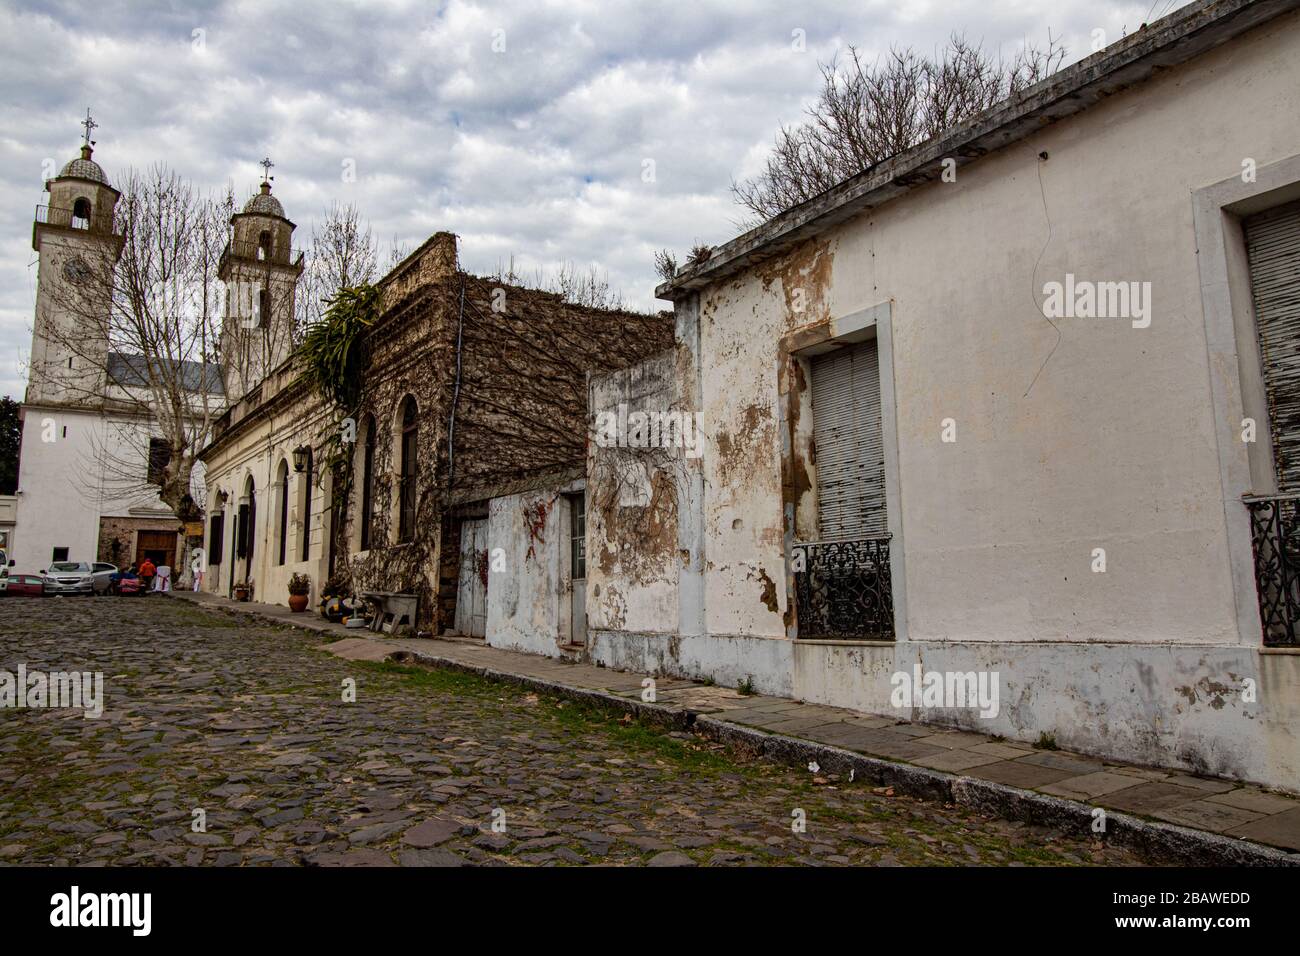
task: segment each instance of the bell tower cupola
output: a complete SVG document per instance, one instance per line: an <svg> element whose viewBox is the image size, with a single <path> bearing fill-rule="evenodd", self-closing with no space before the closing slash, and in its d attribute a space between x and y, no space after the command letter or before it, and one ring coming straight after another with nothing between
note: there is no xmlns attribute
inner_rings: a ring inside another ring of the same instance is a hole
<svg viewBox="0 0 1300 956"><path fill-rule="evenodd" d="M96 404L102 399L103 373L108 346L108 325L114 268L122 250L123 236L114 216L120 193L110 183L103 169L94 161L91 134L97 125L87 110L80 155L65 164L58 175L45 182L48 202L36 208L31 243L39 258L36 301L26 401L30 404Z"/></svg>
<svg viewBox="0 0 1300 956"><path fill-rule="evenodd" d="M290 355L293 344L296 284L304 268L302 255L292 248L292 234L296 227L286 216L282 204L272 193L271 160L262 160L263 177L258 192L249 199L241 212L231 217L231 237L221 260L219 276L226 289L226 305L222 330L222 357L227 397L232 402L238 401Z"/></svg>

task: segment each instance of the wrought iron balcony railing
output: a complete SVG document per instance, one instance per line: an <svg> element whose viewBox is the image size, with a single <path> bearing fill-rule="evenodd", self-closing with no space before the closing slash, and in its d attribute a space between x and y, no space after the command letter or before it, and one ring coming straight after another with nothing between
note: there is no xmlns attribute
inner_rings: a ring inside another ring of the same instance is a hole
<svg viewBox="0 0 1300 956"><path fill-rule="evenodd" d="M875 539L794 544L793 558L798 620L798 636L802 639L865 640L894 640L894 622L890 567L890 540L887 536Z"/></svg>
<svg viewBox="0 0 1300 956"><path fill-rule="evenodd" d="M1293 647L1300 645L1297 632L1300 628L1300 495L1250 496L1243 499L1250 513L1257 595L1265 645Z"/></svg>
<svg viewBox="0 0 1300 956"><path fill-rule="evenodd" d="M112 215L94 215L86 217L76 215L73 209L39 204L36 208L35 218L36 224L83 230L111 235L120 235L122 231L120 227L116 226Z"/></svg>

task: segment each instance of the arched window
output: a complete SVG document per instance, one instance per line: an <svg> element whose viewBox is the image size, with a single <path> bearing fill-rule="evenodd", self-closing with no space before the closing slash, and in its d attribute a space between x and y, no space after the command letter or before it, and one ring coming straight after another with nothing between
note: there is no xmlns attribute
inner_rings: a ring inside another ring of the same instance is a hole
<svg viewBox="0 0 1300 956"><path fill-rule="evenodd" d="M305 561L309 559L310 549L310 524L312 497L313 467L313 456L311 448L306 447L305 466L301 482L301 494L299 508L299 512L301 516L300 539L300 560Z"/></svg>
<svg viewBox="0 0 1300 956"><path fill-rule="evenodd" d="M236 557L245 559L245 580L247 580L249 570L252 566L256 529L256 490L252 475L246 479L244 494L238 506L236 545Z"/></svg>
<svg viewBox="0 0 1300 956"><path fill-rule="evenodd" d="M268 261L271 259L272 241L271 232L263 230L259 235L258 241L257 258L262 261Z"/></svg>
<svg viewBox="0 0 1300 956"><path fill-rule="evenodd" d="M286 564L287 548L289 507L288 506L289 491L288 482L288 466L286 461L282 460L279 466L277 478L277 485L279 490L280 508L278 530L278 547L277 564L282 565Z"/></svg>
<svg viewBox="0 0 1300 956"><path fill-rule="evenodd" d="M72 212L72 226L75 228L89 228L92 211L92 206L89 199L83 197L75 200Z"/></svg>
<svg viewBox="0 0 1300 956"><path fill-rule="evenodd" d="M367 416L364 422L364 438L361 477L361 509L359 518L360 526L360 550L365 551L370 549L372 536L373 486L373 468L376 438L375 420L373 416Z"/></svg>
<svg viewBox="0 0 1300 956"><path fill-rule="evenodd" d="M399 506L399 542L406 542L413 539L416 513L416 475L418 427L417 422L417 407L413 397L407 396L402 405L401 424Z"/></svg>

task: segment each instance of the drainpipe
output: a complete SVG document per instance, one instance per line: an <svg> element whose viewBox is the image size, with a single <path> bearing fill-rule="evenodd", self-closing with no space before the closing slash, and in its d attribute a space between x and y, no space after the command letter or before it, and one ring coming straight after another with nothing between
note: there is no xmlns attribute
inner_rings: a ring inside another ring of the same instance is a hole
<svg viewBox="0 0 1300 956"><path fill-rule="evenodd" d="M459 307L456 344L456 355L454 387L449 419L448 446L448 491L450 495L454 479L454 441L455 419L461 383L463 322L465 285L465 281L462 277Z"/></svg>

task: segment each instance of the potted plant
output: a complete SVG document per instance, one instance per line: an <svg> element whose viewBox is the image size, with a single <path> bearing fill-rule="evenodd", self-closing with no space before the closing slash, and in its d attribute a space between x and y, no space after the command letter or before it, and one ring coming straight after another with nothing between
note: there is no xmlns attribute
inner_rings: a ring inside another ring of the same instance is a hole
<svg viewBox="0 0 1300 956"><path fill-rule="evenodd" d="M233 587L233 593L236 600L242 602L247 602L250 598L250 587L248 583L244 582L236 582Z"/></svg>
<svg viewBox="0 0 1300 956"><path fill-rule="evenodd" d="M300 613L306 610L308 603L308 599L311 588L311 581L308 575L297 573L293 573L290 578L288 584L289 599L288 604L292 612Z"/></svg>

